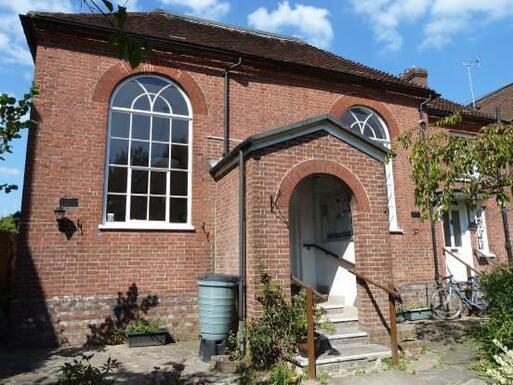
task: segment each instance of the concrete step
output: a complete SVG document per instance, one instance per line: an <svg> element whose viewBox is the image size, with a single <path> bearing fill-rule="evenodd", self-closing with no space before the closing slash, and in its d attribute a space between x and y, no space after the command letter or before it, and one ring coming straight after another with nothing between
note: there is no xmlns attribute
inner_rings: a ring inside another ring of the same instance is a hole
<svg viewBox="0 0 513 385"><path fill-rule="evenodd" d="M354 330L345 328L342 333L338 333L331 335L325 335L326 340L331 347L336 348L343 347L344 345L363 344L368 344L369 340L368 333L355 328Z"/></svg>
<svg viewBox="0 0 513 385"><path fill-rule="evenodd" d="M337 348L333 348L323 353L317 357L316 364L318 374L323 373L328 373L334 376L340 376L353 374L370 369L376 365L376 361L391 356L390 348L386 346L377 344L366 344L356 343L354 344L348 344ZM299 355L293 361L300 367L308 367L308 359Z"/></svg>
<svg viewBox="0 0 513 385"><path fill-rule="evenodd" d="M354 317L340 316L342 317L328 317L328 319L332 322L335 329L335 334L343 334L350 330L358 329L358 318Z"/></svg>
<svg viewBox="0 0 513 385"><path fill-rule="evenodd" d="M344 314L344 310L345 306L342 304L333 303L325 302L326 303L321 303L317 305L317 306L326 310L327 317L328 316L341 316Z"/></svg>

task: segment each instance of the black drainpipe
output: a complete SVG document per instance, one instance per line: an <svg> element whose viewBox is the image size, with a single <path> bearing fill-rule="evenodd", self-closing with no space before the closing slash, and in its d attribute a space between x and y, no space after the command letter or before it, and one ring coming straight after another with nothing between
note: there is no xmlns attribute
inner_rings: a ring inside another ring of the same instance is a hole
<svg viewBox="0 0 513 385"><path fill-rule="evenodd" d="M433 193L430 198L429 216L431 228L431 233L433 252L435 275L435 280L438 286L440 284L439 261L438 249L436 237L436 229L434 219L434 198ZM428 98L423 101L419 106L419 125L424 139L426 136L427 126L427 122L424 115L423 107L433 99L431 93ZM430 171L429 166L429 162L426 160L425 169L426 175L429 179Z"/></svg>
<svg viewBox="0 0 513 385"><path fill-rule="evenodd" d="M246 273L246 213L245 182L246 184L245 165L244 153L242 149L239 152L239 297L239 342L241 355L244 356L245 350L245 335L244 326L246 303L245 291Z"/></svg>
<svg viewBox="0 0 513 385"><path fill-rule="evenodd" d="M507 210L506 206L502 204L501 211L503 224L503 228L505 236L505 248L507 253L508 261L512 263L513 257L509 227L509 222ZM500 107L496 107L496 118L497 124L501 124ZM497 170L497 178L500 179L501 175L500 170Z"/></svg>
<svg viewBox="0 0 513 385"><path fill-rule="evenodd" d="M224 71L224 141L223 156L226 156L229 152L229 134L230 136L229 129L229 73L234 69L242 64L242 59L240 56L238 62L228 67Z"/></svg>

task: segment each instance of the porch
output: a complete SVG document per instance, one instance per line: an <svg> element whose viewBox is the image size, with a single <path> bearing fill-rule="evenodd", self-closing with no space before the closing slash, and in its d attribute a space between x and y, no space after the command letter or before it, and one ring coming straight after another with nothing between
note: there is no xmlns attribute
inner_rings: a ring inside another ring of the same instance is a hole
<svg viewBox="0 0 513 385"><path fill-rule="evenodd" d="M234 274L238 272L244 277L245 296L244 317L250 318L259 316L258 296L260 291L260 271L264 270L287 290L293 291L292 280L299 281L325 296L324 304L337 328L337 333L327 339L331 348L325 363L373 360L390 355L390 320L388 287L392 280L387 188L384 161L387 152L386 148L341 126L340 122L328 116L320 116L248 137L210 170L218 186L217 206L222 214L222 231L217 234L216 271Z"/></svg>

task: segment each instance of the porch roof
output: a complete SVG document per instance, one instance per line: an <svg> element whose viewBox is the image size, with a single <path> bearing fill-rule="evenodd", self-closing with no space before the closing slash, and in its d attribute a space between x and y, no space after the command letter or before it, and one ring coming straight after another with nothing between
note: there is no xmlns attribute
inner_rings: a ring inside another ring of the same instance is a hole
<svg viewBox="0 0 513 385"><path fill-rule="evenodd" d="M328 114L323 114L266 131L250 136L236 146L225 156L218 161L215 165L210 168L211 175L217 180L221 178L238 164L238 158L240 150L246 156L258 150L286 141L291 140L313 133L320 131L324 131L342 141L361 151L371 157L379 161L384 162L389 150L381 144L373 141L341 125L339 121Z"/></svg>

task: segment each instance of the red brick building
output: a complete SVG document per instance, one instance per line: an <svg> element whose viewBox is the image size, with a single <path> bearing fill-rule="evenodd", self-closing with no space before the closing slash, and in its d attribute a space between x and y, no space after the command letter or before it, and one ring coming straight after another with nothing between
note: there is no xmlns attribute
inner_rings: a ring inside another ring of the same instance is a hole
<svg viewBox="0 0 513 385"><path fill-rule="evenodd" d="M476 107L481 112L494 116L496 115L497 108L499 108L501 118L509 121L513 121L513 82L506 85L486 94L475 101Z"/></svg>
<svg viewBox="0 0 513 385"><path fill-rule="evenodd" d="M196 276L210 271L245 275L247 316L256 314L259 268L263 268L289 290L292 274L330 297L329 302L357 309L359 326L375 341L386 341L388 317L386 294L378 288L360 284L322 248L353 263L357 271L383 284L393 283L409 302L423 302L434 281L433 247L429 223L421 220L414 205L408 155L401 149L391 163L384 162L388 149L395 146L398 134L418 125L420 105L431 121L458 110L465 119L457 131L472 134L494 118L443 99L427 86L427 72L413 67L398 77L355 63L292 38L163 13L130 13L126 29L150 42L153 51L135 71L116 57L108 43L110 25L97 15L32 13L20 17L35 61L35 83L40 87L33 113L39 124L29 135L22 213L22 224L11 325L17 336L25 335L40 343L81 343L111 312L118 293L135 283L141 294L156 294L161 302L149 314L160 316L176 339L197 335ZM463 204L451 212L445 222L437 223L440 271L445 274L444 244L461 253L470 263L474 262L469 222L478 216L483 254L505 256L501 220L493 205L475 214ZM54 208L63 204L66 219L57 221Z"/></svg>

